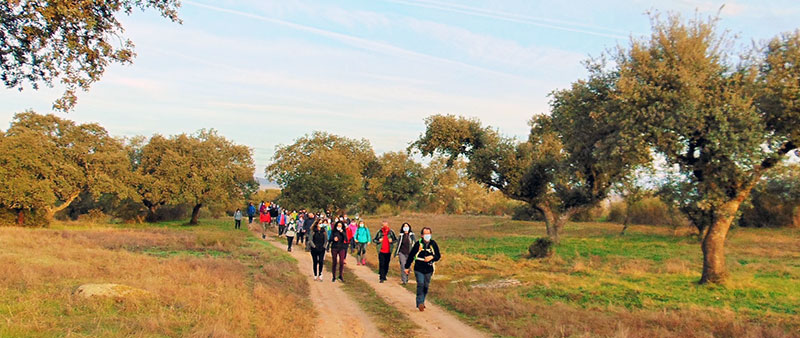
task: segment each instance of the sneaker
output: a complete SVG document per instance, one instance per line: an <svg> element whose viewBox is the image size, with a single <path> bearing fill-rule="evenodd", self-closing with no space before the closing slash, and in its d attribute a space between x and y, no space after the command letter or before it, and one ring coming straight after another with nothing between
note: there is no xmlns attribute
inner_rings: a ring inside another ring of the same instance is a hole
<svg viewBox="0 0 800 338"><path fill-rule="evenodd" d="M386 281L384 279L380 279L379 283L383 283Z"/></svg>
<svg viewBox="0 0 800 338"><path fill-rule="evenodd" d="M418 304L418 308L420 312L424 311L425 310L425 306L424 304L420 304L419 306Z"/></svg>
<svg viewBox="0 0 800 338"><path fill-rule="evenodd" d="M344 282L342 277L341 276L338 278L340 282Z"/></svg>
<svg viewBox="0 0 800 338"><path fill-rule="evenodd" d="M335 282L336 281L336 277L334 277L336 276L332 277L332 282Z"/></svg>

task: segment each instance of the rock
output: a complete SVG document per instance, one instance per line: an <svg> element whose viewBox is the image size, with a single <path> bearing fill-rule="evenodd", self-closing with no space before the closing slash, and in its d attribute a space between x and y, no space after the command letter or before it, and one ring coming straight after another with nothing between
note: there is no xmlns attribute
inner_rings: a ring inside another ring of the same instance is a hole
<svg viewBox="0 0 800 338"><path fill-rule="evenodd" d="M107 297L122 300L128 298L140 298L149 296L152 294L145 290L121 284L86 284L79 286L75 292L76 295L86 298L99 297Z"/></svg>
<svg viewBox="0 0 800 338"><path fill-rule="evenodd" d="M472 285L472 288L481 288L492 289L510 287L514 286L521 285L521 281L514 279L499 279L501 280L496 280L485 283L480 284Z"/></svg>

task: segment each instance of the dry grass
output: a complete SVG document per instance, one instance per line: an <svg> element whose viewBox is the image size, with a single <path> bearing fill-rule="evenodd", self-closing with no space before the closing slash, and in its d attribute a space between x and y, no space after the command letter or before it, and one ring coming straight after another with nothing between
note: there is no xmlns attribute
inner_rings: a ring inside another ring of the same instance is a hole
<svg viewBox="0 0 800 338"><path fill-rule="evenodd" d="M300 337L309 336L313 329L307 317L314 313L308 298L308 283L297 271L290 257L250 239L245 232L207 226L194 228L125 229L93 228L76 230L0 228L0 324L0 336L135 336L239 337L244 336L272 337L287 334ZM153 299L117 301L97 299L85 300L74 295L74 290L83 283L119 283L147 290L154 295ZM295 320L297 313L302 313L303 320Z"/></svg>
<svg viewBox="0 0 800 338"><path fill-rule="evenodd" d="M562 234L563 238L553 257L542 260L529 260L524 257L527 247L536 237L545 235L542 223L513 221L507 218L410 214L387 218L394 229L407 220L418 233L422 226L430 226L443 252L444 259L438 264L430 295L433 300L463 316L473 323L502 336L535 337L800 337L800 260L799 229L735 229L726 245L731 280L726 286L698 286L702 257L694 229L633 225L626 236L619 236L621 225L609 223L570 223ZM472 288L477 284L500 279L519 279L520 285L496 289ZM375 231L380 225L381 217L367 217L367 224ZM394 260L389 273L397 276ZM372 255L369 262L376 263L377 259Z"/></svg>

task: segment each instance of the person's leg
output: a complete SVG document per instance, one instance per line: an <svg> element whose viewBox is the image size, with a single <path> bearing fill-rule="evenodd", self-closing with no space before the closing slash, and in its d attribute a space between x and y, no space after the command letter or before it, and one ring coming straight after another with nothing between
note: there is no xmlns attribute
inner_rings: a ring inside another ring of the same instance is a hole
<svg viewBox="0 0 800 338"><path fill-rule="evenodd" d="M416 291L416 306L418 307L422 304L424 304L424 292L425 288L426 288L424 284L425 282L425 274L415 271L415 276L417 284Z"/></svg>
<svg viewBox="0 0 800 338"><path fill-rule="evenodd" d="M312 251L311 253L313 265L313 272L315 279L318 275L317 271L318 257L316 253Z"/></svg>
<svg viewBox="0 0 800 338"><path fill-rule="evenodd" d="M422 304L426 303L425 302L426 297L429 290L430 282L431 284L432 273L427 273L429 274L424 274L424 286L422 296Z"/></svg>
<svg viewBox="0 0 800 338"><path fill-rule="evenodd" d="M401 280L403 284L407 284L409 275L405 273L405 265L407 261L408 257L408 255L403 253L399 253L398 255L400 267Z"/></svg>
<svg viewBox="0 0 800 338"><path fill-rule="evenodd" d="M388 253L379 253L379 271L380 279L382 280L386 280L386 278L390 261L390 254Z"/></svg>
<svg viewBox="0 0 800 338"><path fill-rule="evenodd" d="M288 247L288 251L291 251L292 247L292 245L294 237L287 237Z"/></svg>
<svg viewBox="0 0 800 338"><path fill-rule="evenodd" d="M336 268L338 261L339 256L338 254L339 250L333 249L331 249L332 258L332 262L331 271L334 281L336 277Z"/></svg>
<svg viewBox="0 0 800 338"><path fill-rule="evenodd" d="M343 273L343 267L346 260L347 250L347 248L343 248L345 249L340 250L339 254L340 256L339 273L339 277L341 280Z"/></svg>

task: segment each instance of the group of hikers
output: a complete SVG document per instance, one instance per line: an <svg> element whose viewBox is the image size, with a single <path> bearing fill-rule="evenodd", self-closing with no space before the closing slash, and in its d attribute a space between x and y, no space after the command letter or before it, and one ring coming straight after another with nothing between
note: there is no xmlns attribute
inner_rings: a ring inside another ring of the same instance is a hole
<svg viewBox="0 0 800 338"><path fill-rule="evenodd" d="M323 265L326 252L330 252L332 257L332 282L345 282L342 275L348 250L357 257L357 265L367 265L366 250L369 244L375 244L378 252L379 268L379 283L385 283L392 257L398 257L400 268L401 284L407 285L412 264L417 283L416 306L422 312L425 308L425 300L435 268L435 263L441 259L441 253L437 244L432 238L432 229L424 226L420 233L422 238L417 238L409 223L403 223L397 233L389 227L388 221L383 221L380 228L373 237L365 222L357 216L352 219L345 214L332 217L330 212L313 213L302 209L289 212L276 204L262 201L258 208L249 202L246 212L249 224L253 224L253 220L257 215L260 225L262 240L266 238L267 228L277 224L277 235L287 239L287 251L291 252L293 247L305 243L305 250L312 255L312 268L315 281L323 281ZM241 229L242 212L238 208L234 214L235 229Z"/></svg>

